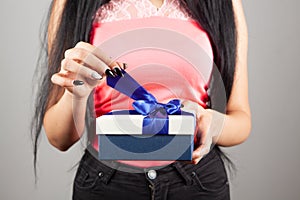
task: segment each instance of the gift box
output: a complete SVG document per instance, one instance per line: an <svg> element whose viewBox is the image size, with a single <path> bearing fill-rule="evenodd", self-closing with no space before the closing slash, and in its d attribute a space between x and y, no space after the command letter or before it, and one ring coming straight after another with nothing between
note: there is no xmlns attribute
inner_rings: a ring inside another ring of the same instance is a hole
<svg viewBox="0 0 300 200"><path fill-rule="evenodd" d="M122 93L134 99L133 106L135 110L125 110L113 111L101 116L96 119L96 133L98 137L99 145L99 159L102 160L191 160L194 146L195 117L194 113L185 112L180 109L181 105L180 100L174 99L165 104L157 102L154 96L148 92L132 78L129 74L122 70L123 76L117 77L107 77L107 84Z"/></svg>

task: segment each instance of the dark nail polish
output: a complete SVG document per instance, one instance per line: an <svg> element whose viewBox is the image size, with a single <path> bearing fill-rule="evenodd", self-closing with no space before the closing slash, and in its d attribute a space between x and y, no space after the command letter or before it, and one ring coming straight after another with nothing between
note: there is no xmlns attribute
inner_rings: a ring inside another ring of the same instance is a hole
<svg viewBox="0 0 300 200"><path fill-rule="evenodd" d="M106 75L110 77L115 77L114 73L109 69L108 68L105 72Z"/></svg>
<svg viewBox="0 0 300 200"><path fill-rule="evenodd" d="M123 66L124 70L128 68L128 64L127 63L123 63Z"/></svg>
<svg viewBox="0 0 300 200"><path fill-rule="evenodd" d="M121 71L118 67L115 67L114 70L115 73L119 76L123 77L123 75Z"/></svg>
<svg viewBox="0 0 300 200"><path fill-rule="evenodd" d="M74 80L73 83L73 85L78 86L83 85L85 83L82 81L78 80Z"/></svg>

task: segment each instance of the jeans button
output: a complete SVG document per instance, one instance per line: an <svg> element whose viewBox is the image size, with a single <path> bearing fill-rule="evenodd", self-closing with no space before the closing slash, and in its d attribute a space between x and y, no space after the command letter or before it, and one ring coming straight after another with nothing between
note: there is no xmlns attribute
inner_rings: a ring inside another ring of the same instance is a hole
<svg viewBox="0 0 300 200"><path fill-rule="evenodd" d="M157 176L157 172L154 170L149 170L147 173L148 178L152 180L154 180Z"/></svg>
<svg viewBox="0 0 300 200"><path fill-rule="evenodd" d="M100 171L98 174L99 177L103 177L104 175L104 173Z"/></svg>
<svg viewBox="0 0 300 200"><path fill-rule="evenodd" d="M195 177L197 174L194 172L192 172L191 175L193 177Z"/></svg>

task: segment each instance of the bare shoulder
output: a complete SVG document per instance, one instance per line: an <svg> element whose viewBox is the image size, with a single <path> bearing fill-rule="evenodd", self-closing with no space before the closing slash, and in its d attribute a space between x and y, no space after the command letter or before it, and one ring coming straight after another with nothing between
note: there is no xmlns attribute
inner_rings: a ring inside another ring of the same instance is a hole
<svg viewBox="0 0 300 200"><path fill-rule="evenodd" d="M233 7L235 18L236 27L237 35L237 41L236 62L235 73L232 91L228 104L228 110L242 110L250 116L250 110L248 98L248 59L248 30L242 3L242 0L232 0Z"/></svg>
<svg viewBox="0 0 300 200"><path fill-rule="evenodd" d="M237 26L238 31L242 31L246 33L247 33L247 26L245 16L244 10L242 2L242 0L232 0L233 8L235 14L235 18Z"/></svg>
<svg viewBox="0 0 300 200"><path fill-rule="evenodd" d="M240 7L241 9L242 5L242 0L232 0L233 6L237 8L238 7Z"/></svg>
<svg viewBox="0 0 300 200"><path fill-rule="evenodd" d="M248 30L246 21L243 7L242 2L242 0L232 0L233 4L233 8L235 15L235 20L237 32L237 69L235 70L240 70L238 69L242 66L246 67L247 65L248 42Z"/></svg>

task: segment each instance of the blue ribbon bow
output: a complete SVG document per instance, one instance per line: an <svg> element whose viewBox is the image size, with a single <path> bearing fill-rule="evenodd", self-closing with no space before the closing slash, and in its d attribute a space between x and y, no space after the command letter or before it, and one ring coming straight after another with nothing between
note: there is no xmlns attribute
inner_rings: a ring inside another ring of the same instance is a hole
<svg viewBox="0 0 300 200"><path fill-rule="evenodd" d="M123 77L119 76L113 77L107 76L107 84L111 87L131 98L135 100L132 105L135 110L142 115L146 116L143 121L143 134L168 134L168 115L176 114L180 114L181 112L180 108L181 104L179 99L174 99L165 104L157 102L156 98L151 94L134 79L127 73L122 69Z"/></svg>

